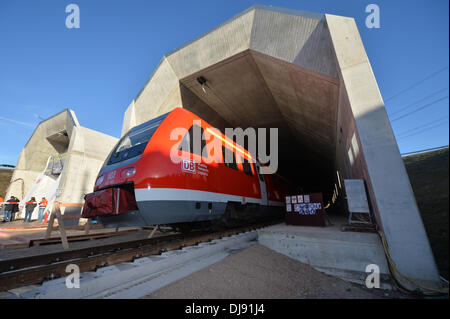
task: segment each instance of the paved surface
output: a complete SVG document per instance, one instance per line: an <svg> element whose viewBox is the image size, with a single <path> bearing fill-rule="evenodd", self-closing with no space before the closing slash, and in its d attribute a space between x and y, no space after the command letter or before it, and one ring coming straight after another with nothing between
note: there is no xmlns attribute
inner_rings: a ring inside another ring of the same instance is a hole
<svg viewBox="0 0 450 319"><path fill-rule="evenodd" d="M261 245L255 245L228 257L222 261L186 277L156 291L145 298L190 298L194 299L215 298L236 298L266 299L339 298L399 298L404 297L395 291L373 290L329 276L315 270L307 265L275 252Z"/></svg>
<svg viewBox="0 0 450 319"><path fill-rule="evenodd" d="M334 225L325 227L297 226L282 223L264 228L258 231L258 242L268 248L303 263L310 265L315 269L335 277L344 278L363 284L367 276L366 271L367 265L375 264L379 267L382 287L389 288L390 274L382 244L378 234L374 233L342 231L340 227L348 221L337 216L329 216Z"/></svg>

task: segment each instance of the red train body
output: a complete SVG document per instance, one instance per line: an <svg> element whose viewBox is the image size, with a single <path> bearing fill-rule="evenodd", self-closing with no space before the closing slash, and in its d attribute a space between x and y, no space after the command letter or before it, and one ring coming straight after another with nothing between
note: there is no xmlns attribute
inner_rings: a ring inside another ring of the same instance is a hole
<svg viewBox="0 0 450 319"><path fill-rule="evenodd" d="M169 113L131 129L118 143L106 160L98 176L93 193L86 195L83 211L83 217L99 217L105 226L121 226L187 223L220 219L231 204L243 207L257 206L263 208L255 214L271 211L270 207L283 207L284 196L292 190L286 180L277 175L259 175L259 162L252 163L252 155L196 115L182 108L177 108ZM211 153L205 140L207 153L197 152L192 142L192 131L195 124L202 133L206 131L222 141L222 152ZM170 139L175 128L184 128L189 134L176 140ZM187 143L187 151L178 150L177 155L178 163L171 158L171 149L180 147L182 143ZM233 163L224 163L224 152L233 152ZM241 210L244 215L246 210Z"/></svg>

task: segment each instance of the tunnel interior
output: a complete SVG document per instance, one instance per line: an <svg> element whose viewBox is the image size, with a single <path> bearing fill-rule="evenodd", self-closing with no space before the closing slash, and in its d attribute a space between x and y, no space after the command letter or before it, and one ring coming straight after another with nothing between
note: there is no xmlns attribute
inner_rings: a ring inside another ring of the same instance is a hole
<svg viewBox="0 0 450 319"><path fill-rule="evenodd" d="M70 141L66 130L62 130L55 133L45 137L40 134L36 134L32 139L32 147L25 148L25 161L23 169L21 164L20 168L28 171L41 172L45 169L48 161L49 157L53 156L57 156L66 153L68 149Z"/></svg>
<svg viewBox="0 0 450 319"><path fill-rule="evenodd" d="M299 192L323 192L325 201L330 199L335 188L336 170L337 115L339 92L339 83L338 79L322 75L258 52L248 50L180 80L180 90L183 107L195 113L223 132L225 128L278 128L278 172L298 186Z"/></svg>
<svg viewBox="0 0 450 319"><path fill-rule="evenodd" d="M70 140L68 136L68 134L66 130L62 130L64 131L57 132L57 133L47 137L48 142L50 143L58 154L62 154L66 152L67 152L69 146Z"/></svg>
<svg viewBox="0 0 450 319"><path fill-rule="evenodd" d="M64 166L66 154L68 150L70 142L67 131L64 130L52 135L47 137L48 142L52 145L56 152L50 155L52 157L47 161L47 166L45 170L45 174L54 178L58 175L61 174Z"/></svg>

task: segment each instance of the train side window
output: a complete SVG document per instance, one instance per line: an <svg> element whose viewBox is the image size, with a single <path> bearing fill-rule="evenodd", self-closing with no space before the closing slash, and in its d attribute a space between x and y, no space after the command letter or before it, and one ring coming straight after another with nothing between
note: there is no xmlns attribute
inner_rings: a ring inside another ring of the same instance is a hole
<svg viewBox="0 0 450 319"><path fill-rule="evenodd" d="M238 168L235 153L227 148L223 146L222 147L222 152L225 166L226 166L233 169L238 170ZM226 160L227 159L231 158L232 155L232 159L233 159L231 163L227 163Z"/></svg>
<svg viewBox="0 0 450 319"><path fill-rule="evenodd" d="M242 162L244 173L250 176L254 176L252 171L251 164L248 160L249 159L243 158L242 157Z"/></svg>
<svg viewBox="0 0 450 319"><path fill-rule="evenodd" d="M191 127L184 137L179 146L178 150L183 150L196 155L203 156L202 153L203 150L206 149L206 140L204 140L204 129L199 126L195 124L195 125L191 126ZM200 130L201 141L200 146L201 144L200 150L197 150L197 152L193 152L195 151L194 146L194 127ZM206 151L206 156L203 157L207 158L208 154Z"/></svg>

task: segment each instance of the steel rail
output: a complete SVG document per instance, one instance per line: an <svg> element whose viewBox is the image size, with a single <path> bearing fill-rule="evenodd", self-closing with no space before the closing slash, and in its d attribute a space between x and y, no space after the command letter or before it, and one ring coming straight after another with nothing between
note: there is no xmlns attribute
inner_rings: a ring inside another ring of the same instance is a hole
<svg viewBox="0 0 450 319"><path fill-rule="evenodd" d="M192 233L184 235L180 234L161 236L148 239L138 240L67 251L62 251L43 255L24 257L8 260L4 260L0 261L0 291L4 291L33 284L40 284L44 281L66 276L67 275L66 268L69 264L75 264L79 267L81 272L93 271L98 268L112 265L124 262L132 262L134 259L152 255L158 255L166 251L177 250L187 246L193 246L205 242L253 230L276 223L272 221L218 232L202 232Z"/></svg>

